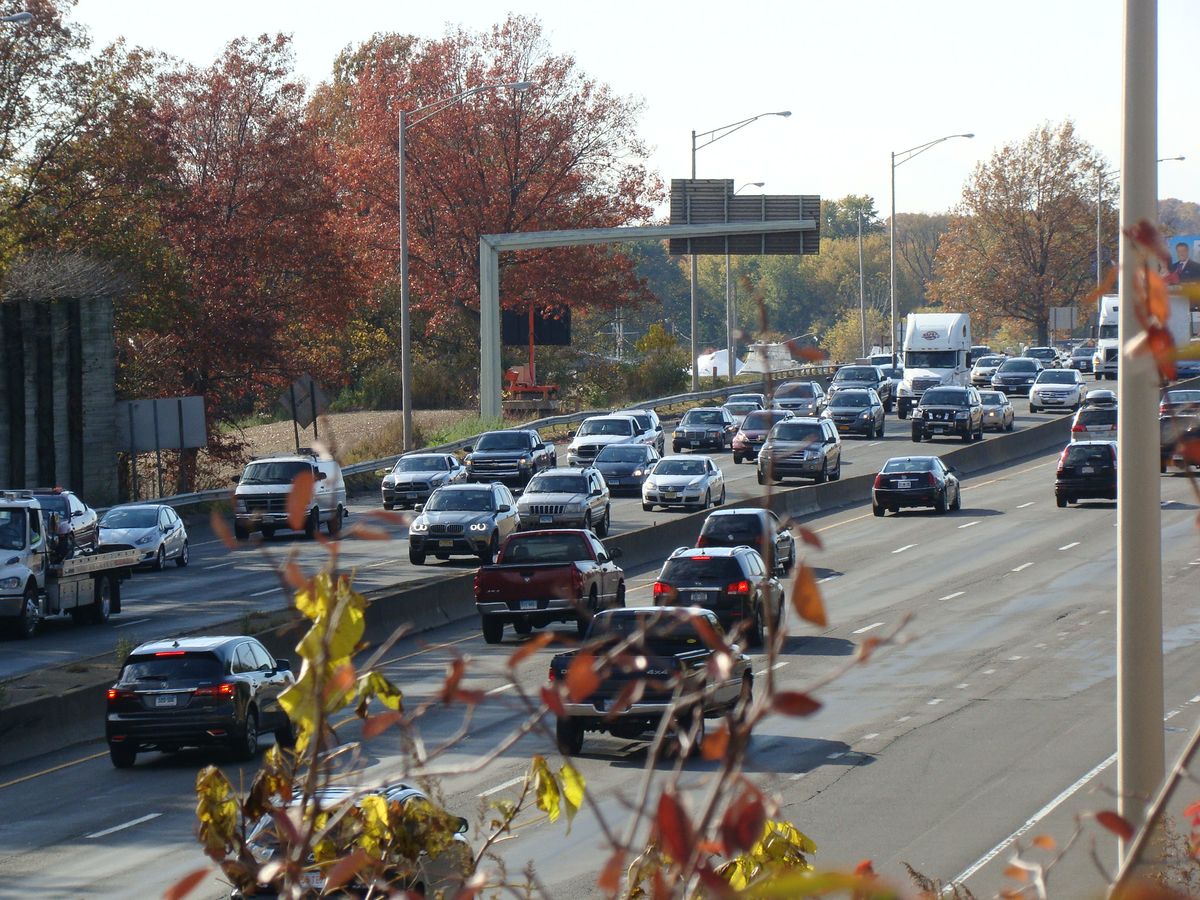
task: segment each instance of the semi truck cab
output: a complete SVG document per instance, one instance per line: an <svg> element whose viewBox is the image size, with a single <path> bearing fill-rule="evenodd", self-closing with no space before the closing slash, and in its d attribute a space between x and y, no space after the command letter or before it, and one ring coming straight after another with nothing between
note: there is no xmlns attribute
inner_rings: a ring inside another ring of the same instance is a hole
<svg viewBox="0 0 1200 900"><path fill-rule="evenodd" d="M961 313L944 314L911 314L907 317L903 353L903 377L898 387L896 400L899 418L906 419L910 410L916 408L924 392L930 388L940 386L969 386L972 344L969 315Z"/></svg>

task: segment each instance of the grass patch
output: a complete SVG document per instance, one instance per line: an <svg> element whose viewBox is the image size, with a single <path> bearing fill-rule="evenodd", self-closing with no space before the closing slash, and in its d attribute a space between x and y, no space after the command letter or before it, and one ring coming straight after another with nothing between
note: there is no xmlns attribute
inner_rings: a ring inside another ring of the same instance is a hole
<svg viewBox="0 0 1200 900"><path fill-rule="evenodd" d="M422 422L414 416L414 447L418 449L442 445L465 439L486 431L513 427L501 419L489 420L453 414L438 417L436 421ZM347 465L365 461L387 458L403 452L403 421L399 419L389 423L368 439L357 444L343 455L342 464Z"/></svg>
<svg viewBox="0 0 1200 900"><path fill-rule="evenodd" d="M76 662L68 664L64 668L65 671L71 673L85 673L91 670L89 666L83 663Z"/></svg>
<svg viewBox="0 0 1200 900"><path fill-rule="evenodd" d="M123 637L118 639L115 646L114 655L115 660L118 667L123 666L126 660L136 646L132 640Z"/></svg>

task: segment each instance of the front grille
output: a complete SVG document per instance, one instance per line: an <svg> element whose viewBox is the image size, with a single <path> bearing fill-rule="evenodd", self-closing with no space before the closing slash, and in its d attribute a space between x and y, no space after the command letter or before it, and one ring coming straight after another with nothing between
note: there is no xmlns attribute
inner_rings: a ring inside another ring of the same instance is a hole
<svg viewBox="0 0 1200 900"><path fill-rule="evenodd" d="M394 485L394 490L399 491L424 491L429 490L429 484L425 482L396 482Z"/></svg>
<svg viewBox="0 0 1200 900"><path fill-rule="evenodd" d="M429 526L428 533L432 535L449 535L462 534L464 531L464 526L460 524L433 524Z"/></svg>
<svg viewBox="0 0 1200 900"><path fill-rule="evenodd" d="M1104 362L1113 362L1117 361L1118 349L1116 348L1105 348L1104 353Z"/></svg>
<svg viewBox="0 0 1200 900"><path fill-rule="evenodd" d="M936 421L949 421L953 419L953 413L948 411L929 410L924 413L924 417L929 420Z"/></svg>
<svg viewBox="0 0 1200 900"><path fill-rule="evenodd" d="M245 497L244 502L248 512L263 512L282 513L287 511L287 494L277 496Z"/></svg>
<svg viewBox="0 0 1200 900"><path fill-rule="evenodd" d="M917 378L913 380L913 392L920 393L937 386L941 383L940 379L928 378Z"/></svg>
<svg viewBox="0 0 1200 900"><path fill-rule="evenodd" d="M584 445L577 448L576 452L576 456L582 458L594 458L602 448L597 445Z"/></svg>
<svg viewBox="0 0 1200 900"><path fill-rule="evenodd" d="M528 508L528 512L532 515L559 515L563 513L565 508L563 504L531 504Z"/></svg>

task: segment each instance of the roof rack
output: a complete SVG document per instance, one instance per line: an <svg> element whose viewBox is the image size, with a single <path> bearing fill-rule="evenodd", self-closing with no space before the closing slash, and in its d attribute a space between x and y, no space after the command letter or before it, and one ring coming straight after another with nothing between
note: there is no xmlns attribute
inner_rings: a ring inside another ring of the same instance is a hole
<svg viewBox="0 0 1200 900"><path fill-rule="evenodd" d="M0 491L0 497L6 501L25 500L29 500L34 499L34 494L32 490L22 489L8 490Z"/></svg>

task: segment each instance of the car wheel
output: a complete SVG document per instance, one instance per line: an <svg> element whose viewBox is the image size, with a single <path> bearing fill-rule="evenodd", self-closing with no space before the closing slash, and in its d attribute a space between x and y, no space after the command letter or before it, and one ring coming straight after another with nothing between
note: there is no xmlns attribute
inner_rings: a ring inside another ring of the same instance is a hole
<svg viewBox="0 0 1200 900"><path fill-rule="evenodd" d="M23 593L21 611L15 623L15 632L17 637L24 639L32 638L38 629L39 619L36 591L34 585L30 584Z"/></svg>
<svg viewBox="0 0 1200 900"><path fill-rule="evenodd" d="M294 726L290 718L285 718L285 723L274 730L274 735L277 745L286 749L291 749L295 744L296 739Z"/></svg>
<svg viewBox="0 0 1200 900"><path fill-rule="evenodd" d="M486 548L479 553L479 558L482 565L491 565L494 563L498 549L498 538L497 533L493 532ZM585 527L587 527L586 519L585 521Z"/></svg>
<svg viewBox="0 0 1200 900"><path fill-rule="evenodd" d="M834 471L831 475L830 478L831 481L839 481L841 476L841 471L842 465L840 457L838 463Z"/></svg>
<svg viewBox="0 0 1200 900"><path fill-rule="evenodd" d="M426 553L415 551L410 548L409 553L409 560L411 564L418 566L424 565L426 560Z"/></svg>
<svg viewBox="0 0 1200 900"><path fill-rule="evenodd" d="M753 677L752 672L748 671L743 674L740 689L735 708L740 707L743 712L749 709L753 702Z"/></svg>
<svg viewBox="0 0 1200 900"><path fill-rule="evenodd" d="M680 448L678 444L673 444L672 446L674 454L678 454L680 452Z"/></svg>
<svg viewBox="0 0 1200 900"><path fill-rule="evenodd" d="M96 580L94 587L95 591L95 599L88 609L88 619L94 624L102 624L107 623L111 615L113 594L116 583L114 578L103 577Z"/></svg>
<svg viewBox="0 0 1200 900"><path fill-rule="evenodd" d="M160 572L165 569L166 559L166 552L164 546L160 545L153 566L154 570Z"/></svg>
<svg viewBox="0 0 1200 900"><path fill-rule="evenodd" d="M643 511L649 512L653 510L653 504L643 503L642 502L642 507Z"/></svg>
<svg viewBox="0 0 1200 900"><path fill-rule="evenodd" d="M961 435L961 440L965 443L969 443L973 441L974 437L974 432L968 426L968 430Z"/></svg>
<svg viewBox="0 0 1200 900"><path fill-rule="evenodd" d="M758 608L755 612L751 622L747 637L749 644L755 647L762 647L764 640L764 635L765 627L763 619L762 610Z"/></svg>
<svg viewBox="0 0 1200 900"><path fill-rule="evenodd" d="M826 461L823 459L821 469L817 474L814 480L817 484L825 483L828 479L828 473L826 467Z"/></svg>
<svg viewBox="0 0 1200 900"><path fill-rule="evenodd" d="M526 621L520 621L513 624L514 631L519 635L526 636L532 633L533 628L532 624Z"/></svg>
<svg viewBox="0 0 1200 900"><path fill-rule="evenodd" d="M757 478L757 483L760 485L765 485L766 481L760 469L756 472Z"/></svg>
<svg viewBox="0 0 1200 900"><path fill-rule="evenodd" d="M567 756L576 756L581 752L584 740L584 730L582 722L572 717L561 717L556 720L556 739L560 752Z"/></svg>
<svg viewBox="0 0 1200 900"><path fill-rule="evenodd" d="M253 759L258 751L258 724L257 713L253 708L247 711L246 721L242 729L235 731L233 748L236 758L243 761Z"/></svg>
<svg viewBox="0 0 1200 900"><path fill-rule="evenodd" d="M913 428L911 438L913 442L920 443L922 439L922 434L919 429Z"/></svg>
<svg viewBox="0 0 1200 900"><path fill-rule="evenodd" d="M944 489L943 492L936 497L934 506L936 513L940 515L946 513L948 508L946 495Z"/></svg>
<svg viewBox="0 0 1200 900"><path fill-rule="evenodd" d="M244 526L235 523L234 528L234 534L237 541L246 541L249 537L249 532Z"/></svg>
<svg viewBox="0 0 1200 900"><path fill-rule="evenodd" d="M625 582L621 581L618 586L614 608L626 608L626 595L627 591Z"/></svg>
<svg viewBox="0 0 1200 900"><path fill-rule="evenodd" d="M1011 432L1014 430L1015 424L1015 418L1009 420L1006 426L1006 431Z"/></svg>
<svg viewBox="0 0 1200 900"><path fill-rule="evenodd" d="M874 516L879 517L885 517L886 509L876 504L872 504L872 508Z"/></svg>
<svg viewBox="0 0 1200 900"><path fill-rule="evenodd" d="M601 537L606 537L609 533L611 525L611 511L609 506L606 506L603 518L599 524L597 534Z"/></svg>
<svg viewBox="0 0 1200 900"><path fill-rule="evenodd" d="M274 527L264 527L261 531L262 538L267 541L272 540L274 537L276 530Z"/></svg>
<svg viewBox="0 0 1200 900"><path fill-rule="evenodd" d="M333 517L327 521L327 531L330 536L336 536L341 532L344 515L344 509L340 504L336 510Z"/></svg>
<svg viewBox="0 0 1200 900"><path fill-rule="evenodd" d="M952 511L959 511L961 508L961 489L960 487L956 489L955 497L949 508Z"/></svg>
<svg viewBox="0 0 1200 900"><path fill-rule="evenodd" d="M491 644L499 644L503 638L504 625L503 621L497 618L488 616L481 619L481 627L483 636L486 643Z"/></svg>
<svg viewBox="0 0 1200 900"><path fill-rule="evenodd" d="M886 427L886 415L881 421L877 430L877 437L882 439L885 435Z"/></svg>
<svg viewBox="0 0 1200 900"><path fill-rule="evenodd" d="M593 530L592 525L590 512L585 513L581 526L583 530L587 530L589 531Z"/></svg>
<svg viewBox="0 0 1200 900"><path fill-rule="evenodd" d="M395 505L393 503L385 502L383 504L383 509L387 511L391 511Z"/></svg>
<svg viewBox="0 0 1200 900"><path fill-rule="evenodd" d="M1029 410L1031 414L1035 414L1039 412L1039 407L1032 403L1029 403Z"/></svg>
<svg viewBox="0 0 1200 900"><path fill-rule="evenodd" d="M724 505L726 502L726 489L723 483L719 500L717 505Z"/></svg>
<svg viewBox="0 0 1200 900"><path fill-rule="evenodd" d="M187 567L190 560L190 555L189 544L185 539L180 555L176 558L175 563L179 568Z"/></svg>
<svg viewBox="0 0 1200 900"><path fill-rule="evenodd" d="M712 506L711 497L711 491L707 489L701 508L707 510Z"/></svg>
<svg viewBox="0 0 1200 900"><path fill-rule="evenodd" d="M136 746L132 747L128 747L120 744L109 744L109 751L110 759L113 766L120 769L129 768L135 764L137 755Z"/></svg>
<svg viewBox="0 0 1200 900"><path fill-rule="evenodd" d="M1067 505L1067 500L1065 496L1061 495L1056 495L1056 504L1058 508L1065 508Z"/></svg>
<svg viewBox="0 0 1200 900"><path fill-rule="evenodd" d="M734 451L733 458L733 463L736 465L740 465L742 461L742 456Z"/></svg>
<svg viewBox="0 0 1200 900"><path fill-rule="evenodd" d="M304 529L305 537L311 540L315 539L319 526L319 511L314 507L310 512L307 518Z"/></svg>

